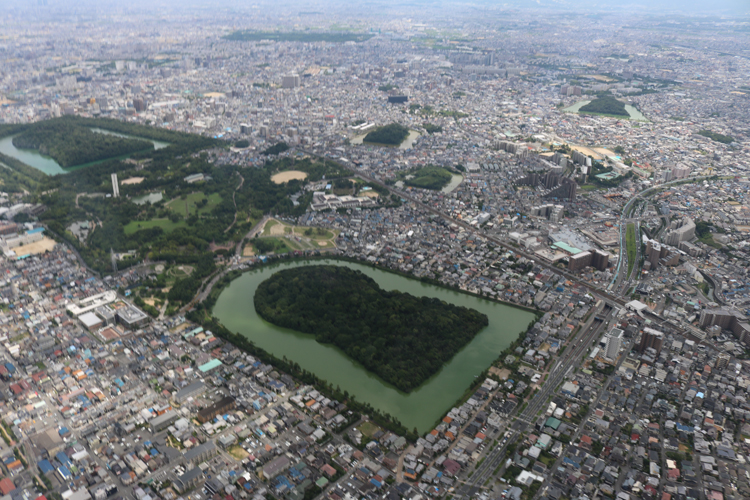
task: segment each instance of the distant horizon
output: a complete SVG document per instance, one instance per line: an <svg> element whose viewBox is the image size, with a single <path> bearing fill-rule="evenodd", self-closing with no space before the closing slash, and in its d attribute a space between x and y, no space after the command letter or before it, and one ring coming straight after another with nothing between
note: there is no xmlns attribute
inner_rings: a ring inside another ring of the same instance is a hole
<svg viewBox="0 0 750 500"><path fill-rule="evenodd" d="M324 13L326 9L345 4L350 13L355 15L363 6L367 10L392 7L401 10L413 8L426 9L425 14L434 14L442 10L448 10L465 7L477 9L486 6L495 11L506 9L531 10L544 9L554 11L586 12L602 14L626 11L633 14L652 15L664 15L677 13L687 16L716 16L737 15L750 17L750 3L746 0L717 0L709 3L702 0L629 0L625 2L614 0L524 0L502 0L498 2L487 0L384 0L359 4L342 0L318 2L270 1L231 1L220 2L216 0L134 0L124 4L118 0L5 0L0 5L0 11L15 10L22 11L35 10L41 7L48 9L72 9L76 11L93 8L97 11L110 9L131 11L140 9L149 10L173 7L183 9L216 7L220 10L250 8L270 5L290 15L294 9L320 11Z"/></svg>

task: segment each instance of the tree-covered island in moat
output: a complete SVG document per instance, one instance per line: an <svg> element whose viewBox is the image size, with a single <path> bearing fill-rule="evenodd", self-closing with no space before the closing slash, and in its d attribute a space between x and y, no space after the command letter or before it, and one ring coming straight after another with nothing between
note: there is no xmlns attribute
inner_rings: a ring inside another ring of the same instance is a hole
<svg viewBox="0 0 750 500"><path fill-rule="evenodd" d="M396 146L400 145L409 135L409 129L397 123L393 123L388 125L378 128L368 133L363 139L363 143L369 143Z"/></svg>
<svg viewBox="0 0 750 500"><path fill-rule="evenodd" d="M433 375L481 330L489 324L487 316L473 309L450 304L434 298L418 297L403 292L382 290L375 281L362 272L339 266L322 265L301 267L279 271L258 286L254 299L255 308L260 317L276 325L315 335L317 341L324 344L333 344L370 371L402 391L408 392L416 388Z"/></svg>
<svg viewBox="0 0 750 500"><path fill-rule="evenodd" d="M579 113L590 113L607 115L620 116L628 118L631 116L626 109L624 103L612 97L602 97L594 100L579 109Z"/></svg>
<svg viewBox="0 0 750 500"><path fill-rule="evenodd" d="M20 134L13 138L12 143L16 148L37 150L41 154L46 155L54 159L58 164L64 168L70 167L144 151L153 150L153 144L148 141L95 132L89 128L73 120L60 119L39 122L34 124Z"/></svg>

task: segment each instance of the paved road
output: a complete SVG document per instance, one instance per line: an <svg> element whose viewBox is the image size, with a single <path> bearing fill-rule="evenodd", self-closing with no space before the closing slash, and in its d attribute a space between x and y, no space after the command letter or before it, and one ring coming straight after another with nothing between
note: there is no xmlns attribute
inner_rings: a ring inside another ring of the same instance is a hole
<svg viewBox="0 0 750 500"><path fill-rule="evenodd" d="M538 412L547 404L548 399L556 390L568 374L575 367L594 339L598 338L602 327L615 311L602 302L593 311L588 321L572 341L555 366L541 388L530 401L524 411L519 415L511 426L507 442L495 448L475 471L470 480L457 490L455 497L462 499L467 499L476 495L481 489L485 482L493 476L494 472L506 459L507 448L519 438L534 421ZM598 316L605 308L610 310L603 322Z"/></svg>
<svg viewBox="0 0 750 500"><path fill-rule="evenodd" d="M588 420L591 414L593 414L598 406L602 396L607 389L612 379L626 358L632 346L632 339L624 347L624 351L616 365L613 374L607 378L606 382L599 391L596 399L593 403L589 404L589 411L582 419L580 424L571 439L571 444L578 441L585 428L585 424ZM549 482L552 473L560 466L565 455L565 448L558 458L557 458L552 467L548 468L549 474L538 490L534 498L539 498L544 490L544 488Z"/></svg>
<svg viewBox="0 0 750 500"><path fill-rule="evenodd" d="M238 244L235 251L235 255L237 258L241 257L242 248L245 240L251 239L257 235L260 231L262 231L266 223L271 219L271 215L265 215L245 236Z"/></svg>
<svg viewBox="0 0 750 500"><path fill-rule="evenodd" d="M620 258L612 281L608 289L613 290L623 279L622 274L628 268L622 264L625 260L626 251L625 234L627 225L625 222L631 220L630 213L636 201L642 198L646 198L652 194L656 194L659 190L675 185L688 182L692 182L704 180L709 178L709 176L698 176L685 179L671 181L649 188L638 193L629 200L623 208L620 218L620 245L619 252Z"/></svg>
<svg viewBox="0 0 750 500"><path fill-rule="evenodd" d="M235 210L233 222L224 230L225 233L229 231L233 227L236 222L237 218L236 192L241 189L244 183L244 177L237 170L237 173L241 180L240 184L237 187L233 192L233 203Z"/></svg>

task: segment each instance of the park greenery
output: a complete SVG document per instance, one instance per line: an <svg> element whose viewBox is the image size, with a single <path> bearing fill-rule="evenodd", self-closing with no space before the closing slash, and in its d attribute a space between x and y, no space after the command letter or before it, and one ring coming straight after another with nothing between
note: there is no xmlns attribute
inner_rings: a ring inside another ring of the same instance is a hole
<svg viewBox="0 0 750 500"><path fill-rule="evenodd" d="M44 180L47 176L42 172L10 156L0 153L0 179L2 182L2 190L9 193L15 193L34 192L38 187L40 182ZM9 168L1 168L3 165Z"/></svg>
<svg viewBox="0 0 750 500"><path fill-rule="evenodd" d="M712 228L718 232L721 230L715 227L711 222L700 220L695 221L696 227L696 235L699 241L709 246L716 248L722 248L722 245L716 242L713 238Z"/></svg>
<svg viewBox="0 0 750 500"><path fill-rule="evenodd" d="M249 147L250 143L249 140L245 139L241 139L235 143L235 147L238 148L245 148Z"/></svg>
<svg viewBox="0 0 750 500"><path fill-rule="evenodd" d="M152 142L131 138L126 138L96 132L74 120L66 117L60 119L36 122L11 140L16 148L36 150L41 154L51 157L64 168L70 167L153 149Z"/></svg>
<svg viewBox="0 0 750 500"><path fill-rule="evenodd" d="M407 137L409 133L409 129L408 128L396 123L391 123L391 124L380 127L368 133L363 139L363 143L369 143L396 146L400 145Z"/></svg>
<svg viewBox="0 0 750 500"><path fill-rule="evenodd" d="M276 238L255 238L253 241L253 245L257 251L261 254L276 253L283 253L289 251L289 247L285 244L283 240Z"/></svg>
<svg viewBox="0 0 750 500"><path fill-rule="evenodd" d="M705 129L698 132L698 134L718 142L725 144L730 144L736 140L731 136L718 133Z"/></svg>
<svg viewBox="0 0 750 500"><path fill-rule="evenodd" d="M431 165L417 168L400 173L399 176L406 185L424 189L439 190L446 186L452 180L452 174L447 168Z"/></svg>
<svg viewBox="0 0 750 500"><path fill-rule="evenodd" d="M628 262L628 268L626 278L630 277L631 273L636 261L637 247L635 224L631 223L628 223L626 229L626 250Z"/></svg>
<svg viewBox="0 0 750 500"><path fill-rule="evenodd" d="M118 252L136 251L136 257L127 261L128 266L146 259L194 267L204 257L233 253L235 247L264 214L299 216L308 208L313 194L305 192L299 199L299 205L294 205L290 196L300 192L307 181L332 180L350 175L343 167L329 160L282 158L270 160L258 167L247 168L237 165L215 166L207 150L218 147L230 147L229 143L205 137L106 119L68 117L39 123L70 122L77 127L96 128L169 143L164 149L134 152L128 160L112 159L81 168L73 174L50 176L12 157L1 155L0 162L9 168L0 168L0 179L6 192L27 192L26 201L45 205L48 209L38 216L52 235L64 240L78 251L88 266L100 273L112 272L111 250ZM283 170L299 170L308 174L306 181L294 180L279 185L270 180L273 175ZM87 237L80 241L69 228L79 221L96 221ZM28 125L0 125L0 137L23 133L32 127ZM117 173L120 183L120 198L106 198L102 194L111 192L111 173ZM153 203L135 204L134 198L161 192L164 200ZM196 289L195 283L187 282L177 286L175 301L181 301L187 294L178 294L181 288ZM209 176L203 181L190 184L183 179L198 172ZM141 178L137 183L124 183L128 178ZM117 267L122 270L127 263L121 262Z"/></svg>
<svg viewBox="0 0 750 500"><path fill-rule="evenodd" d="M397 89L398 87L392 84L385 84L378 87L379 92L380 91L387 92L394 89Z"/></svg>
<svg viewBox="0 0 750 500"><path fill-rule="evenodd" d="M241 30L228 34L222 38L232 41L256 41L301 42L305 43L320 42L338 43L353 42L362 42L370 39L375 35L361 33L339 32L332 33L328 32L269 32L259 31Z"/></svg>
<svg viewBox="0 0 750 500"><path fill-rule="evenodd" d="M431 134L438 133L443 131L443 128L440 126L432 124L428 122L424 122L426 123L423 123L423 127L427 133Z"/></svg>
<svg viewBox="0 0 750 500"><path fill-rule="evenodd" d="M406 392L413 390L434 374L480 331L488 324L487 316L474 310L449 304L434 298L418 297L403 292L382 290L376 282L361 272L344 267L327 265L301 267L279 271L258 286L254 299L256 311L262 318L276 325L315 335L316 340L321 343L334 345L385 381Z"/></svg>
<svg viewBox="0 0 750 500"><path fill-rule="evenodd" d="M277 155L288 150L289 150L289 146L284 142L280 142L264 150L261 154L266 155Z"/></svg>
<svg viewBox="0 0 750 500"><path fill-rule="evenodd" d="M629 117L630 115L626 109L624 103L612 97L603 97L594 100L579 109L579 113L591 113L616 116Z"/></svg>

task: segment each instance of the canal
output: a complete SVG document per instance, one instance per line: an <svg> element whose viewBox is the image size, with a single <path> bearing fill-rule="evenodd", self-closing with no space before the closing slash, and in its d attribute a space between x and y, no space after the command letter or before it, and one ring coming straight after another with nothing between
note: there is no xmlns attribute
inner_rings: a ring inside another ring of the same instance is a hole
<svg viewBox="0 0 750 500"><path fill-rule="evenodd" d="M383 412L395 416L409 429L416 427L420 433L430 430L432 426L466 390L475 378L491 364L504 349L524 331L535 315L531 312L432 285L360 264L333 260L324 260L313 263L291 262L276 264L247 272L235 280L220 294L212 313L231 331L240 333L260 347L280 358L285 357L330 383L356 396L357 400L366 402ZM419 296L435 297L454 304L473 308L487 315L490 324L482 331L435 375L411 393L404 393L385 383L333 346L320 344L310 335L278 327L262 320L254 310L253 298L258 285L278 270L316 264L340 265L361 271L375 280L382 289L397 290Z"/></svg>

